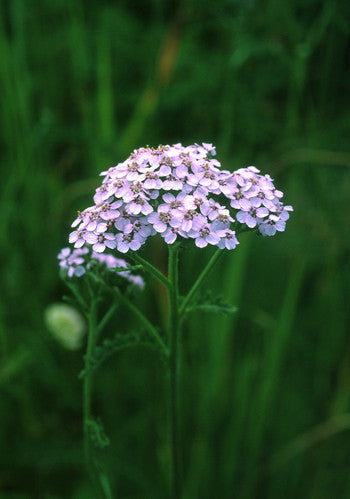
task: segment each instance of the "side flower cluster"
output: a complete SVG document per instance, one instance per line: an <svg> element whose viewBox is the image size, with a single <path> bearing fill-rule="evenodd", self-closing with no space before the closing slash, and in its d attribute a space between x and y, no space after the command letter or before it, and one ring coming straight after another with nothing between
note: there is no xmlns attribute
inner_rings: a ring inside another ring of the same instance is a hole
<svg viewBox="0 0 350 499"><path fill-rule="evenodd" d="M58 255L59 262L59 266L66 271L69 278L72 278L73 276L80 277L91 267L92 263L97 262L113 272L116 269L128 269L128 264L124 259L117 258L110 254L103 254L93 251L90 255L90 250L86 247L80 248L71 250L70 248L63 248ZM141 276L132 274L130 270L119 270L120 275L132 284L140 289L144 289L144 282Z"/></svg>
<svg viewBox="0 0 350 499"><path fill-rule="evenodd" d="M283 231L292 207L283 205L281 201L283 193L275 188L272 180L269 175L261 175L258 169L252 166L232 172L222 170L220 162L214 158L215 148L210 144L202 143L185 147L180 144L155 148L141 148L133 152L127 160L101 173L104 178L102 185L97 189L94 198L94 205L79 213L72 226L75 230L70 235L69 240L77 249L89 244L95 253L103 253L107 247L125 253L130 250L138 250L150 236L159 233L167 244L173 244L178 238L193 239L197 247L204 247L210 244L221 248L234 249L238 243L236 235L244 226L252 229L256 228L264 235L273 235L278 231Z"/></svg>

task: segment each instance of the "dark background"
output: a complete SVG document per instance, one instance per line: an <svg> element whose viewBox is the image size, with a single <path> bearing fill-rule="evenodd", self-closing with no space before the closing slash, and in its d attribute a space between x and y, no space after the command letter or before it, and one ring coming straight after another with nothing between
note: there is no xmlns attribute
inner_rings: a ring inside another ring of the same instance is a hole
<svg viewBox="0 0 350 499"><path fill-rule="evenodd" d="M284 233L272 238L242 236L240 246L223 259L206 284L240 309L233 318L194 314L185 326L182 389L185 498L303 498L322 499L350 497L350 349L348 323L350 268L349 254L350 132L350 3L343 1L287 0L147 1L65 0L1 0L0 8L1 197L0 204L1 284L0 319L0 498L93 498L83 465L80 373L84 350L67 351L49 334L44 322L44 309L67 292L58 275L57 254L65 245L76 210L89 206L101 171L125 159L135 147L172 143L213 142L223 167L231 170L253 164L272 177L295 209ZM102 417L112 444L101 454L117 498L167 498L169 460L165 369L154 353L137 349L115 355L100 368L95 383L94 412ZM161 290L148 281L145 294L137 298L149 317L162 324L166 304ZM181 280L184 291L211 254L210 249L189 251L181 260ZM155 238L142 254L156 262L162 270L166 265L166 247ZM105 335L132 327L135 323L121 308Z"/></svg>

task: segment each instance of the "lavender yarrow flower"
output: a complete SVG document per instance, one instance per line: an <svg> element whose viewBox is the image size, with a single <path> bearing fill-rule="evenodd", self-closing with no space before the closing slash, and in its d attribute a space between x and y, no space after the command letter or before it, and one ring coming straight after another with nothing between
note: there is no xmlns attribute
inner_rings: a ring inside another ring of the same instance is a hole
<svg viewBox="0 0 350 499"><path fill-rule="evenodd" d="M110 254L92 253L92 259L97 261L101 264L105 265L109 269L113 270L117 268L128 268L128 265L126 261L120 258L117 258ZM126 279L135 286L142 290L144 287L144 281L141 276L132 274L129 270L120 272L120 275Z"/></svg>
<svg viewBox="0 0 350 499"><path fill-rule="evenodd" d="M270 236L275 235L276 231L284 231L285 227L285 222L289 217L289 211L293 211L292 206L284 206L280 200L283 196L283 193L275 188L272 180L269 175L260 175L258 170L254 167L237 170L233 175L237 177L237 182L240 186L239 190L235 193L234 198L231 202L231 206L240 209L236 215L237 220L241 223L246 225L250 228L258 227L261 234Z"/></svg>
<svg viewBox="0 0 350 499"><path fill-rule="evenodd" d="M94 262L97 262L112 271L115 269L128 268L127 262L110 254L102 254L92 250L91 256L89 248L76 248L72 250L69 248L63 248L58 255L59 262L59 266L67 272L67 276L70 278L74 276L79 277L85 274ZM141 276L132 274L129 270L116 272L121 276L138 288L143 289L144 285L144 282Z"/></svg>
<svg viewBox="0 0 350 499"><path fill-rule="evenodd" d="M285 207L281 201L282 193L275 189L273 182L269 175L261 175L258 169L252 166L240 169L232 173L226 170L222 170L220 162L214 158L216 148L211 144L184 146L179 144L134 150L132 154L123 162L101 173L104 178L102 184L96 191L94 198L95 205L88 208L80 213L72 225L75 229L70 235L69 241L77 248L92 246L95 251L103 253L106 247L125 253L130 250L136 251L154 234L160 234L167 244L173 244L178 238L195 240L196 246L203 247L209 244L221 248L234 249L238 243L235 230L243 225L252 229L257 228L264 235L274 235L276 231L282 231L292 207Z"/></svg>
<svg viewBox="0 0 350 499"><path fill-rule="evenodd" d="M86 272L85 263L85 257L89 252L89 248L77 248L72 251L70 248L63 248L58 255L59 262L59 266L63 269L67 271L67 275L71 278L72 276L80 277Z"/></svg>

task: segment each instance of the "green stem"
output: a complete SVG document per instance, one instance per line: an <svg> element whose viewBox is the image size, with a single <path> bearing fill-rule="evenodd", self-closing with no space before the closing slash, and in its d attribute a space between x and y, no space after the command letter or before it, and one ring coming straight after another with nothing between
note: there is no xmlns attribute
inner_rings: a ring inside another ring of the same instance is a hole
<svg viewBox="0 0 350 499"><path fill-rule="evenodd" d="M116 288L116 292L121 302L127 307L128 307L131 312L137 316L140 321L145 327L152 337L156 340L162 351L167 358L169 355L169 351L163 340L156 329L145 316L136 305L135 305L124 295Z"/></svg>
<svg viewBox="0 0 350 499"><path fill-rule="evenodd" d="M71 283L67 280L65 281L67 285L72 292L74 296L84 312L86 313L88 309L88 307L86 303L75 285Z"/></svg>
<svg viewBox="0 0 350 499"><path fill-rule="evenodd" d="M130 252L130 258L142 265L146 271L161 282L165 287L169 289L170 285L169 281L164 274L162 274L159 270L146 260L141 257L135 252Z"/></svg>
<svg viewBox="0 0 350 499"><path fill-rule="evenodd" d="M101 329L98 324L98 312L97 301L93 294L92 286L88 286L91 298L91 304L89 312L87 315L89 327L87 343L86 358L85 368L86 372L83 385L83 417L84 439L84 450L86 463L88 472L95 489L96 497L101 498L112 499L112 493L110 487L109 481L95 456L91 436L91 426L93 419L91 407L92 403L92 380L93 372L88 369L89 362L94 353L97 341L98 335Z"/></svg>
<svg viewBox="0 0 350 499"><path fill-rule="evenodd" d="M169 260L168 277L171 285L169 289L170 314L169 315L169 332L170 354L169 362L170 374L170 407L171 429L172 468L172 489L173 499L180 499L182 489L180 464L181 456L181 451L179 429L179 340L180 326L178 304L178 248L169 245Z"/></svg>
<svg viewBox="0 0 350 499"><path fill-rule="evenodd" d="M92 480L97 490L99 481L94 459L91 438L90 431L90 427L92 419L91 407L92 391L92 373L88 372L84 378L83 389L83 417L84 439L84 446L85 458L88 470L91 475ZM86 362L86 368L89 361L93 354L97 338L97 307L96 300L92 299L90 313L89 311L88 318L89 328L87 341Z"/></svg>
<svg viewBox="0 0 350 499"><path fill-rule="evenodd" d="M98 326L98 330L97 332L98 334L102 331L113 315L114 313L117 309L120 303L114 302L110 307L106 314L105 315L100 322Z"/></svg>
<svg viewBox="0 0 350 499"><path fill-rule="evenodd" d="M210 259L207 264L202 271L188 293L183 302L180 308L180 316L182 316L186 310L187 306L188 306L201 285L207 275L216 263L221 255L225 252L221 249L217 249Z"/></svg>

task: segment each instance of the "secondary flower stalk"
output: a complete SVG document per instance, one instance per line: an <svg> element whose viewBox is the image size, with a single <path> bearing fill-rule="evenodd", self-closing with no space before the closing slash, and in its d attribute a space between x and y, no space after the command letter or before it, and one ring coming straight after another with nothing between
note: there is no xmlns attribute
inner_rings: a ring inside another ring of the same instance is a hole
<svg viewBox="0 0 350 499"><path fill-rule="evenodd" d="M98 344L99 336L118 306L119 301L115 301L100 319L101 312L99 306L104 288L109 286L114 296L116 290L118 297L124 301L128 302L127 296L122 295L118 287L114 288L108 280L115 278L127 292L128 288L144 289L144 282L141 276L133 274L134 267L129 267L125 260L109 254L101 254L86 248L63 248L58 255L59 263L63 277L72 291L77 302L80 306L86 317L88 325L88 330L83 381L83 415L84 453L88 472L96 493L96 497L112 498L109 482L97 458L95 451L95 446L102 447L107 445L108 438L101 436L101 423L93 415L92 409L93 371L90 367L95 355ZM154 327L149 322L148 327L148 333L156 338L162 346L166 348ZM134 314L136 307L132 305ZM144 317L140 311L139 316Z"/></svg>

